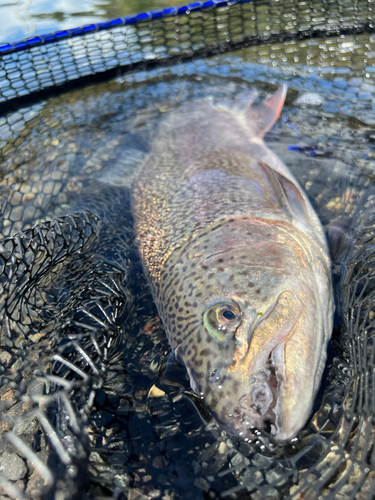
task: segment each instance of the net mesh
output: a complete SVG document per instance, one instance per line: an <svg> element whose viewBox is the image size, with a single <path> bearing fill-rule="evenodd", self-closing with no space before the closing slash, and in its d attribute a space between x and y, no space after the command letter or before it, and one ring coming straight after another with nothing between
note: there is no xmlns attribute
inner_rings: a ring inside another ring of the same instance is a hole
<svg viewBox="0 0 375 500"><path fill-rule="evenodd" d="M375 456L374 233L373 152L375 115L373 108L375 60L372 2L281 2L207 2L35 38L19 44L0 46L0 199L1 207L0 236L0 499L149 498L319 499L373 499L375 494ZM230 438L214 423L203 403L191 392L184 368L175 364L133 245L132 222L128 188L105 183L115 162L131 177L133 166L146 154L161 115L184 101L210 95L220 103L253 86L264 95L284 81L290 86L283 120L267 138L269 146L283 158L305 188L324 225L336 221L331 227L336 247L333 269L337 304L335 328L323 381L311 418L296 440L287 446L266 447L261 441L250 444Z"/></svg>
<svg viewBox="0 0 375 500"><path fill-rule="evenodd" d="M17 44L4 44L0 46L0 76L2 80L0 88L0 104L42 90L54 88L75 80L92 81L93 76L105 72L107 79L110 69L114 75L120 68L127 70L142 67L151 67L153 63L169 63L191 57L208 55L254 43L258 44L268 40L278 42L313 37L330 34L353 34L373 31L373 4L367 1L347 2L343 1L317 2L298 2L293 0L278 2L240 0L197 3L182 8L173 8L84 27L26 40Z"/></svg>

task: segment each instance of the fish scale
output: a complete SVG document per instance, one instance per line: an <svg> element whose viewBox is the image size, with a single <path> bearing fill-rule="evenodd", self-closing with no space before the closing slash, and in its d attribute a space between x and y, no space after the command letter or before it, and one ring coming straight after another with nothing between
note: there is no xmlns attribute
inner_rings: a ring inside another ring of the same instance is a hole
<svg viewBox="0 0 375 500"><path fill-rule="evenodd" d="M151 288L170 343L176 355L186 366L192 387L205 401L211 412L226 429L247 439L253 439L253 427L269 429L279 441L293 438L308 419L326 360L326 345L331 335L333 306L330 261L323 232L318 219L302 190L286 167L263 143L262 138L279 116L287 89L282 86L275 94L259 105L251 105L255 95L251 93L246 113L215 106L208 100L185 104L162 122L153 143L149 156L131 187L136 241Z"/></svg>

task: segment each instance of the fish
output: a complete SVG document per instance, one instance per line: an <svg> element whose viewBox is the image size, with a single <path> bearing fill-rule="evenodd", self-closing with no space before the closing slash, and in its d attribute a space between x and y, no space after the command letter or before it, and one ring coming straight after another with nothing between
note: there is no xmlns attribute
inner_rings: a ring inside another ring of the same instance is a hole
<svg viewBox="0 0 375 500"><path fill-rule="evenodd" d="M172 350L179 361L185 365L192 388L203 401L219 425L230 434L246 440L254 440L257 431L264 431L281 443L286 443L296 436L310 416L326 362L328 342L331 336L334 306L331 275L331 262L323 229L317 215L298 182L280 158L262 140L280 117L288 88L284 85L259 104L257 91L248 92L247 104L238 106L215 105L210 99L187 102L171 112L161 121L147 157L131 185L131 199L136 245Z"/></svg>

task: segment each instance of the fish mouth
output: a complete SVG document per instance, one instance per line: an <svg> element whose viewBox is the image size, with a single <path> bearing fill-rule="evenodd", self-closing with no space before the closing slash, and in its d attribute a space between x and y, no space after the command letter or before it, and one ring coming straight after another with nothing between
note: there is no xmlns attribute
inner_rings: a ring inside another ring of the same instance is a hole
<svg viewBox="0 0 375 500"><path fill-rule="evenodd" d="M271 442L286 443L295 437L306 423L312 410L315 396L319 386L320 376L326 360L324 345L324 328L318 303L314 296L309 297L305 293L301 298L294 292L284 290L278 297L274 307L254 327L246 354L235 357L235 361L226 374L228 378L228 387L237 387L236 392L229 393L217 414L218 418L229 432L247 441L260 441L264 444Z"/></svg>
<svg viewBox="0 0 375 500"><path fill-rule="evenodd" d="M276 409L278 398L278 389L280 380L278 380L277 371L272 356L272 351L265 366L251 375L249 392L240 398L233 412L234 422L234 428L239 436L251 440L258 439L257 431L262 430L269 434L275 436L277 431L276 414Z"/></svg>
<svg viewBox="0 0 375 500"><path fill-rule="evenodd" d="M259 439L259 431L264 431L273 436L279 443L285 443L294 438L306 422L312 409L313 402L317 389L315 377L322 360L325 362L323 351L322 335L316 326L319 322L319 316L310 316L306 306L294 292L284 291L278 297L275 306L266 318L258 324L254 331L248 352L244 360L238 363L237 368L240 373L244 391L237 401L235 409L231 412L235 431L239 436L249 440ZM247 380L245 389L243 383Z"/></svg>
<svg viewBox="0 0 375 500"><path fill-rule="evenodd" d="M243 396L239 399L233 414L235 431L242 437L251 438L252 429L264 430L276 437L284 440L285 436L283 432L285 412L283 408L288 390L288 386L293 385L293 381L286 376L286 356L289 344L295 333L303 311L303 304L295 293L286 290L279 295L275 303L256 326L252 333L252 337L249 350L244 359L236 364L234 371L242 372L242 381L246 380L246 388ZM291 345L293 350L293 340Z"/></svg>

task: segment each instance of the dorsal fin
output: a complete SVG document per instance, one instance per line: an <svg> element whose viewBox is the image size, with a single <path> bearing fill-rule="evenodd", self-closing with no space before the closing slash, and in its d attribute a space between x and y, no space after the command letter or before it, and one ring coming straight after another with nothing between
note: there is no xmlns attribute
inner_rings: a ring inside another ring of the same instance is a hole
<svg viewBox="0 0 375 500"><path fill-rule="evenodd" d="M259 93L255 90L247 90L245 91L240 93L236 95L234 103L231 104L231 109L237 110L243 112L244 107L250 108L254 102L258 97Z"/></svg>
<svg viewBox="0 0 375 500"><path fill-rule="evenodd" d="M284 104L287 90L287 85L282 85L273 95L266 99L261 103L257 105L251 106L251 100L250 105L246 113L247 123L253 135L260 138L263 138L265 134L269 131L278 119Z"/></svg>
<svg viewBox="0 0 375 500"><path fill-rule="evenodd" d="M234 99L220 100L220 104L214 105L219 109L223 109L227 111L229 110L233 112L242 113L245 108L250 108L253 103L258 97L258 92L255 90L246 90L235 95Z"/></svg>
<svg viewBox="0 0 375 500"><path fill-rule="evenodd" d="M290 180L280 173L270 167L265 162L260 162L260 164L266 174L270 184L272 187L276 198L280 206L286 208L290 214L298 219L306 222L309 220L308 209L306 202L300 189Z"/></svg>

